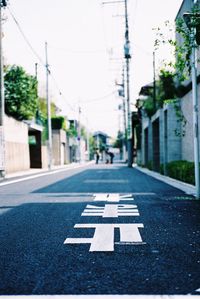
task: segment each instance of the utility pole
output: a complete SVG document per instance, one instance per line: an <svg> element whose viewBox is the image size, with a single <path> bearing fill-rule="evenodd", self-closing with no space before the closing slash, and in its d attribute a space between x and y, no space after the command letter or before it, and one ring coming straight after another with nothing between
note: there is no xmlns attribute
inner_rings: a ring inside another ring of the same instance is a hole
<svg viewBox="0 0 200 299"><path fill-rule="evenodd" d="M35 77L37 81L38 69L38 63L35 63Z"/></svg>
<svg viewBox="0 0 200 299"><path fill-rule="evenodd" d="M78 106L78 160L80 164L81 162L81 108L82 107Z"/></svg>
<svg viewBox="0 0 200 299"><path fill-rule="evenodd" d="M184 20L190 31L191 37L191 46L192 50L191 57L192 81L192 87L193 109L193 124L194 146L194 153L195 175L196 196L197 197L195 198L200 199L200 183L199 164L199 148L200 150L199 141L199 122L198 115L199 111L198 104L197 81L197 46L196 35L197 31L195 26L193 23L195 17L196 19L196 16L191 13L185 13L183 16ZM197 0L194 0L194 8L197 3Z"/></svg>
<svg viewBox="0 0 200 299"><path fill-rule="evenodd" d="M153 107L155 111L156 108L156 81L155 66L155 50L153 53Z"/></svg>
<svg viewBox="0 0 200 299"><path fill-rule="evenodd" d="M111 1L103 2L103 4L105 4L124 3L125 9L125 37L124 52L124 56L126 63L126 91L127 111L127 143L128 163L128 167L132 167L133 161L133 157L132 138L132 116L130 106L130 82L129 75L130 77L129 70L129 61L131 57L130 52L129 30L128 21L128 15L127 0L119 0L117 1Z"/></svg>
<svg viewBox="0 0 200 299"><path fill-rule="evenodd" d="M199 200L200 196L200 184L199 165L199 133L198 114L198 110L199 112L198 106L197 87L197 48L195 40L195 28L193 28L192 33L193 37L192 38L192 44L193 42L192 49L192 85L193 105L193 122L194 142L194 152L195 172L195 180L196 192L196 196Z"/></svg>
<svg viewBox="0 0 200 299"><path fill-rule="evenodd" d="M123 98L122 96L123 104L123 110L124 126L124 130L123 147L123 156L125 162L127 159L127 131L126 110L125 94L124 91L125 82L124 73L124 66L123 69L122 79L123 89Z"/></svg>
<svg viewBox="0 0 200 299"><path fill-rule="evenodd" d="M125 6L125 36L124 55L126 63L126 87L127 107L127 141L128 161L128 167L132 167L133 160L132 145L132 127L130 103L130 94L129 69L129 61L131 57L130 52L129 30L128 21L128 15L127 4L127 0L124 0Z"/></svg>
<svg viewBox="0 0 200 299"><path fill-rule="evenodd" d="M48 150L48 169L51 170L52 166L52 134L51 117L51 104L49 96L49 75L50 71L49 70L48 59L47 46L47 42L45 42L45 48L46 66L46 94L47 110L47 114L48 132L48 146L47 144Z"/></svg>
<svg viewBox="0 0 200 299"><path fill-rule="evenodd" d="M123 138L123 158L125 162L127 159L127 118L126 107L125 90L124 92L125 84L124 72L124 68L123 66L122 80L122 84L115 83L122 88L118 90L118 93L121 98L122 96L123 112L123 125L124 129Z"/></svg>
<svg viewBox="0 0 200 299"><path fill-rule="evenodd" d="M7 6L7 4L5 0L0 0L0 177L5 177L5 145L4 126L4 120L5 108L4 89L4 80L3 61L2 41L2 8Z"/></svg>

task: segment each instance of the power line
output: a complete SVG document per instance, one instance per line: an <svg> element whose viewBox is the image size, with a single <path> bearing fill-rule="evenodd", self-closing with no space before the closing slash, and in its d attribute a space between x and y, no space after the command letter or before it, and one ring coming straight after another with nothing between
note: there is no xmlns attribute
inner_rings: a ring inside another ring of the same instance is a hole
<svg viewBox="0 0 200 299"><path fill-rule="evenodd" d="M94 54L101 53L105 52L104 48L103 50L98 49L100 50L77 50L62 48L57 47L53 45L51 45L47 47L50 47L48 48L54 49L58 51L69 52L67 53L82 54Z"/></svg>
<svg viewBox="0 0 200 299"><path fill-rule="evenodd" d="M22 28L10 8L8 8L9 11L14 21L23 37L25 41L31 50L32 52L37 58L42 66L46 68L46 65L39 55L35 50L28 39L24 33L23 29ZM53 81L56 88L59 93L60 96L63 96L64 99L66 103L70 108L71 110L75 111L73 107L68 103L64 97L64 96L57 83L57 82L51 71L50 71L48 67L49 76L50 75Z"/></svg>
<svg viewBox="0 0 200 299"><path fill-rule="evenodd" d="M19 23L13 13L9 7L8 8L8 9L13 19L17 26L25 41L33 53L38 59L43 66L46 67L44 62L32 46L28 39L24 33Z"/></svg>
<svg viewBox="0 0 200 299"><path fill-rule="evenodd" d="M101 97L88 100L80 102L82 103L86 103L98 101L106 98L111 96L112 95L116 93L116 89L115 91L112 91L112 92Z"/></svg>

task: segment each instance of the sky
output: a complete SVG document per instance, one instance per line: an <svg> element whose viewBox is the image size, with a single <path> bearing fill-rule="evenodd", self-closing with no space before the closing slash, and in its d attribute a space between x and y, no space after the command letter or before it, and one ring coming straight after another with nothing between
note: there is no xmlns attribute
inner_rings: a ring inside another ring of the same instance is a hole
<svg viewBox="0 0 200 299"><path fill-rule="evenodd" d="M5 20L3 26L4 35L3 40L3 53L6 64L15 64L23 66L27 73L35 75L35 64L37 63L37 75L39 83L39 94L45 98L46 73L45 64L45 42L47 42L47 55L50 72L49 85L50 97L60 109L60 114L72 119L80 117L80 121L92 132L100 130L115 138L119 129L123 130L123 122L122 111L118 110L122 100L118 95L116 83L122 83L122 72L124 64L123 53L125 25L124 18L124 3L112 0L116 3L104 3L110 0L9 0L9 5L4 12ZM135 110L135 105L140 88L153 81L153 46L155 38L155 32L151 28L162 26L166 20L173 22L183 0L128 0L129 34L131 48L130 75L130 96L131 110ZM168 53L161 52L156 54L156 68L162 59L167 59Z"/></svg>

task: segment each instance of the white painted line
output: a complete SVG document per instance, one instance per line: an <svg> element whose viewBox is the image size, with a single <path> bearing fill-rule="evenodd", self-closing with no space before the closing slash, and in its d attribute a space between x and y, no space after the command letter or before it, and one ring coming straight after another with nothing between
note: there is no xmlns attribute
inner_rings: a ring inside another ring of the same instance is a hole
<svg viewBox="0 0 200 299"><path fill-rule="evenodd" d="M27 295L19 295L20 299L25 299L29 298L34 299L80 299L187 299L185 298L190 299L192 298L197 299L197 295ZM2 299L16 299L16 295L10 295L8 296L1 296Z"/></svg>
<svg viewBox="0 0 200 299"><path fill-rule="evenodd" d="M132 194L128 194L126 195L122 195L119 197L124 198L132 198Z"/></svg>
<svg viewBox="0 0 200 299"><path fill-rule="evenodd" d="M122 196L118 193L99 193L97 194L93 194L94 198L93 200L95 201L99 201L116 202L128 200L132 200L131 201L135 199L132 197L125 198L123 194Z"/></svg>
<svg viewBox="0 0 200 299"><path fill-rule="evenodd" d="M118 217L118 205L111 205L107 204L109 205L105 205L105 207L103 215L104 218L109 217Z"/></svg>
<svg viewBox="0 0 200 299"><path fill-rule="evenodd" d="M120 243L124 245L127 243L134 245L135 244L143 243L139 230L139 228L143 228L145 226L144 225L140 223L122 224L92 224L88 223L90 224L77 224L73 227L76 228L94 228L95 230L93 237L94 238L67 238L64 242L64 244L83 244L87 243L91 244L90 247L89 251L92 252L99 252L114 251L114 232L117 227L120 231Z"/></svg>
<svg viewBox="0 0 200 299"><path fill-rule="evenodd" d="M87 205L81 216L101 216L104 218L108 217L111 218L115 218L121 216L140 216L136 205L130 205L123 204L125 205L119 204L121 205L115 204L106 204L105 207L100 207L93 205Z"/></svg>
<svg viewBox="0 0 200 299"><path fill-rule="evenodd" d="M133 223L135 224L121 224L118 226L116 223L115 227L119 227L120 228L120 242L135 242L137 243L142 242L142 239L138 228L142 228L145 226L142 224L137 224Z"/></svg>
<svg viewBox="0 0 200 299"><path fill-rule="evenodd" d="M64 244L90 244L93 239L94 238L67 238L64 242Z"/></svg>
<svg viewBox="0 0 200 299"><path fill-rule="evenodd" d="M93 242L92 240L91 246L89 251L91 252L98 251L114 251L114 233L113 224L101 224L101 225L96 227L95 232L93 238Z"/></svg>
<svg viewBox="0 0 200 299"><path fill-rule="evenodd" d="M112 184L110 183L115 184L128 184L129 182L129 180L125 180L121 179L122 180L116 179L87 179L83 182L86 183L93 183L97 184L101 183L106 184L104 183Z"/></svg>
<svg viewBox="0 0 200 299"><path fill-rule="evenodd" d="M55 171L53 170L49 172L41 173L33 175L31 175L27 177L16 179L15 179L11 181L2 182L0 183L0 187L3 186L5 186L11 184L20 182L36 178L44 176L51 175L61 172L63 172L76 169L85 167L87 165L76 165L78 166L73 166L73 168L63 168L59 170L55 170Z"/></svg>

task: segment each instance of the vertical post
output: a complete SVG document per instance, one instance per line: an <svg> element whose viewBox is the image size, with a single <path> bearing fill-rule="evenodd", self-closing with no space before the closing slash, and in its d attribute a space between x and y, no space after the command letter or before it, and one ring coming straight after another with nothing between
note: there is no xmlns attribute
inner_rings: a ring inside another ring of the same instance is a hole
<svg viewBox="0 0 200 299"><path fill-rule="evenodd" d="M0 2L0 177L4 177L5 175L5 146L4 127L4 111L5 107L4 96L4 86L3 67L3 62L2 43L2 5Z"/></svg>
<svg viewBox="0 0 200 299"><path fill-rule="evenodd" d="M35 75L37 81L38 68L38 63L35 63Z"/></svg>
<svg viewBox="0 0 200 299"><path fill-rule="evenodd" d="M122 96L123 106L123 112L124 126L124 130L123 147L123 158L125 162L127 159L127 151L126 153L127 149L127 123L126 118L127 118L126 114L126 110L125 95L124 89L125 85L124 71L124 67L123 66L122 82L123 89L122 93L123 92Z"/></svg>
<svg viewBox="0 0 200 299"><path fill-rule="evenodd" d="M132 167L133 160L132 145L132 123L131 118L130 99L130 91L129 84L130 86L129 77L129 60L131 57L129 50L130 51L129 31L128 24L128 17L127 4L127 0L125 0L125 44L124 50L125 50L126 70L126 83L127 91L126 89L127 95L126 93L127 97L127 141L128 161L128 167Z"/></svg>
<svg viewBox="0 0 200 299"><path fill-rule="evenodd" d="M90 139L89 128L89 124L88 119L86 119L87 123L87 147L88 157L88 161L90 161L90 141L89 143Z"/></svg>
<svg viewBox="0 0 200 299"><path fill-rule="evenodd" d="M155 111L156 108L156 85L155 70L155 50L153 53L153 107Z"/></svg>
<svg viewBox="0 0 200 299"><path fill-rule="evenodd" d="M45 47L46 65L46 92L47 110L47 114L48 132L48 167L49 171L52 167L52 135L51 118L51 105L49 97L49 84L48 79L49 75L49 71L47 47L47 42L45 42Z"/></svg>
<svg viewBox="0 0 200 299"><path fill-rule="evenodd" d="M79 105L78 110L78 160L80 164L81 161L81 108Z"/></svg>
<svg viewBox="0 0 200 299"><path fill-rule="evenodd" d="M199 130L198 125L199 127L198 120L198 107L197 86L197 47L195 38L196 32L196 28L192 28L191 33L192 31L192 86L193 106L193 122L194 142L194 153L195 173L196 198L200 198L200 186L199 165Z"/></svg>

